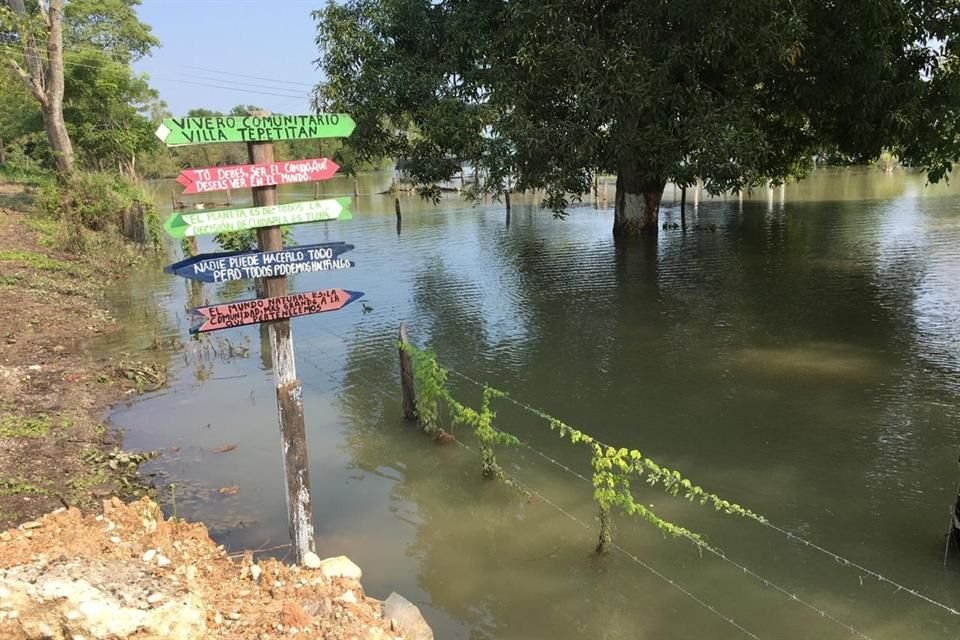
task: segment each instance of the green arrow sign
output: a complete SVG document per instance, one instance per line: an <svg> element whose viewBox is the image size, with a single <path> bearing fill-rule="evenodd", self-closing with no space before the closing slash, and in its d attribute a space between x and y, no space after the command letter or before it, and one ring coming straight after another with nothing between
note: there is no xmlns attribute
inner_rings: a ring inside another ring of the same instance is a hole
<svg viewBox="0 0 960 640"><path fill-rule="evenodd" d="M347 220L353 218L349 209L350 199L344 198L299 202L280 205L189 213L175 213L165 221L164 228L171 237L180 238L278 225L287 225L332 220Z"/></svg>
<svg viewBox="0 0 960 640"><path fill-rule="evenodd" d="M349 137L356 125L348 114L317 114L313 115L285 116L278 115L266 116L233 116L190 118L166 118L154 133L168 146L176 146L223 142L251 142L340 137Z"/></svg>

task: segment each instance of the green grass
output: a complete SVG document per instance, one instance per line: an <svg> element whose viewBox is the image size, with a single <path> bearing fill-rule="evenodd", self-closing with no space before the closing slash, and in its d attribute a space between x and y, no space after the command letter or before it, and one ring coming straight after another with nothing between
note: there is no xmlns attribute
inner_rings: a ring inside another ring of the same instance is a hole
<svg viewBox="0 0 960 640"><path fill-rule="evenodd" d="M48 271L74 273L77 272L75 266L66 261L60 260L41 254L33 252L20 250L6 250L0 252L0 261L10 261L17 262L24 266L44 271Z"/></svg>
<svg viewBox="0 0 960 640"><path fill-rule="evenodd" d="M34 417L6 416L0 418L0 436L5 437L42 437L48 434L54 425L49 417L43 414Z"/></svg>
<svg viewBox="0 0 960 640"><path fill-rule="evenodd" d="M25 494L46 495L50 493L48 489L33 483L19 476L11 477L0 477L0 496L21 495Z"/></svg>

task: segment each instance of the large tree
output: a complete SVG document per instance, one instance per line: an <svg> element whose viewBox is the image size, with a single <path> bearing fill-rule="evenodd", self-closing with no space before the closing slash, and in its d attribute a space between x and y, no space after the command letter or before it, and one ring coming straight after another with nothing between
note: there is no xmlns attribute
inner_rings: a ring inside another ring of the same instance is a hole
<svg viewBox="0 0 960 640"><path fill-rule="evenodd" d="M327 78L318 91L318 107L351 113L358 125L350 143L361 157L389 155L410 158L410 174L423 186L451 176L465 160L480 170L476 193L500 192L511 178L518 189L547 189L546 204L558 212L587 191L597 171L617 175L614 234L630 236L656 232L659 201L668 180L685 186L700 178L711 192L740 189L797 174L804 159L826 145L859 158L869 158L888 148L907 162L928 166L934 179L942 176L957 153L958 70L954 40L960 29L960 9L954 0L591 0L347 0L316 12L321 66Z"/></svg>
<svg viewBox="0 0 960 640"><path fill-rule="evenodd" d="M141 114L156 97L146 78L133 73L131 63L147 54L159 43L148 26L139 21L135 11L141 0L70 0L0 0L0 57L20 77L40 108L47 137L59 174L64 177L73 171L75 146L83 164L98 169L119 166L122 171L133 171L137 155L156 145L149 132L149 121Z"/></svg>
<svg viewBox="0 0 960 640"><path fill-rule="evenodd" d="M25 84L41 109L45 129L50 146L53 151L58 174L62 177L68 177L73 171L74 151L64 120L63 109L64 87L63 15L63 0L40 0L35 3L36 13L28 12L23 0L7 0L6 26L12 35L8 40L12 47L21 47L15 55L10 55L7 48L7 62Z"/></svg>

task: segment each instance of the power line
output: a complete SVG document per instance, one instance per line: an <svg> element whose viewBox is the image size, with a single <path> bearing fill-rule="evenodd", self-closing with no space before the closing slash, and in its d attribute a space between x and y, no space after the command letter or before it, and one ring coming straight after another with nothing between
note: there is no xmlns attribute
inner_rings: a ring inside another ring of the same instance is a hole
<svg viewBox="0 0 960 640"><path fill-rule="evenodd" d="M308 83L289 80L278 80L270 78L245 74L240 73L190 65L175 65L180 68L192 69L224 75L236 76L278 83L305 86L312 88L316 86L316 83Z"/></svg>
<svg viewBox="0 0 960 640"><path fill-rule="evenodd" d="M260 76L255 76L239 72L192 65L172 65L184 69L191 69L224 75L259 80L276 84L301 86L313 89L316 83L289 80ZM126 64L115 57L111 51L90 45L80 44L69 44L64 46L64 56L74 53L91 53L105 56L115 63ZM11 46L26 50L26 44L11 42L9 43L0 43L0 46ZM39 52L42 57L46 52L42 49Z"/></svg>
<svg viewBox="0 0 960 640"><path fill-rule="evenodd" d="M242 92L250 94L287 98L308 100L311 96L310 92L297 93L283 88L267 87L269 89L276 89L272 92L255 89L248 89L237 86L224 86L164 76L149 76L153 79L204 87L208 88ZM64 66L96 69L100 69L100 66L65 60ZM21 47L9 44L0 44L0 48L21 52ZM258 86L253 84L224 80L224 82L229 82L233 85L248 84L253 87ZM285 93L276 93L284 90Z"/></svg>

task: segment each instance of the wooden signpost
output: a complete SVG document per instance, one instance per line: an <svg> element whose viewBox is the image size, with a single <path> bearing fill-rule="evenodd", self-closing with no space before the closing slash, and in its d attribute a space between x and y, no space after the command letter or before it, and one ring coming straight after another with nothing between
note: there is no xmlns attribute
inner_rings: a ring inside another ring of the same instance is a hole
<svg viewBox="0 0 960 640"><path fill-rule="evenodd" d="M338 257L355 247L344 242L334 242L299 246L279 251L265 252L252 252L246 251L209 254L188 258L165 268L166 272L175 274L185 278L208 283L309 273L352 268L356 263Z"/></svg>
<svg viewBox="0 0 960 640"><path fill-rule="evenodd" d="M355 126L354 120L345 114L318 114L293 116L233 116L173 118L165 118L154 134L168 146L177 146L223 142L257 142L324 138L349 137Z"/></svg>
<svg viewBox="0 0 960 640"><path fill-rule="evenodd" d="M155 134L169 146L222 142L248 142L249 165L183 171L178 181L194 193L250 186L255 207L191 213L174 213L163 225L171 237L180 238L246 229L257 229L259 252L238 252L202 255L168 266L167 270L187 278L208 282L260 277L266 294L257 299L198 307L192 311L204 321L191 329L192 334L260 323L267 323L276 387L286 491L288 522L294 561L300 564L307 553L315 552L312 506L301 382L297 379L290 317L341 310L364 293L337 288L288 295L286 275L301 272L331 271L353 267L353 263L338 256L354 247L345 243L327 243L284 249L279 225L351 219L348 198L277 204L277 184L329 178L338 167L325 159L284 162L274 162L272 141L349 136L355 125L347 114L323 114L304 116L271 116L265 113L251 113L247 116L165 119Z"/></svg>
<svg viewBox="0 0 960 640"><path fill-rule="evenodd" d="M284 319L299 316L338 310L361 297L364 293L340 289L327 289L317 291L300 293L274 297L254 299L195 308L191 311L204 319L201 324L191 328L191 333L199 333Z"/></svg>
<svg viewBox="0 0 960 640"><path fill-rule="evenodd" d="M289 184L327 180L333 176L340 167L328 158L318 158L266 164L250 165L218 166L200 169L185 169L178 175L177 182L185 187L183 194L188 195L236 189Z"/></svg>
<svg viewBox="0 0 960 640"><path fill-rule="evenodd" d="M271 226L287 225L334 220L348 220L353 217L349 209L350 198L343 198L296 202L280 205L273 205L236 209L201 211L193 213L174 213L164 222L164 229L174 238L180 238Z"/></svg>

